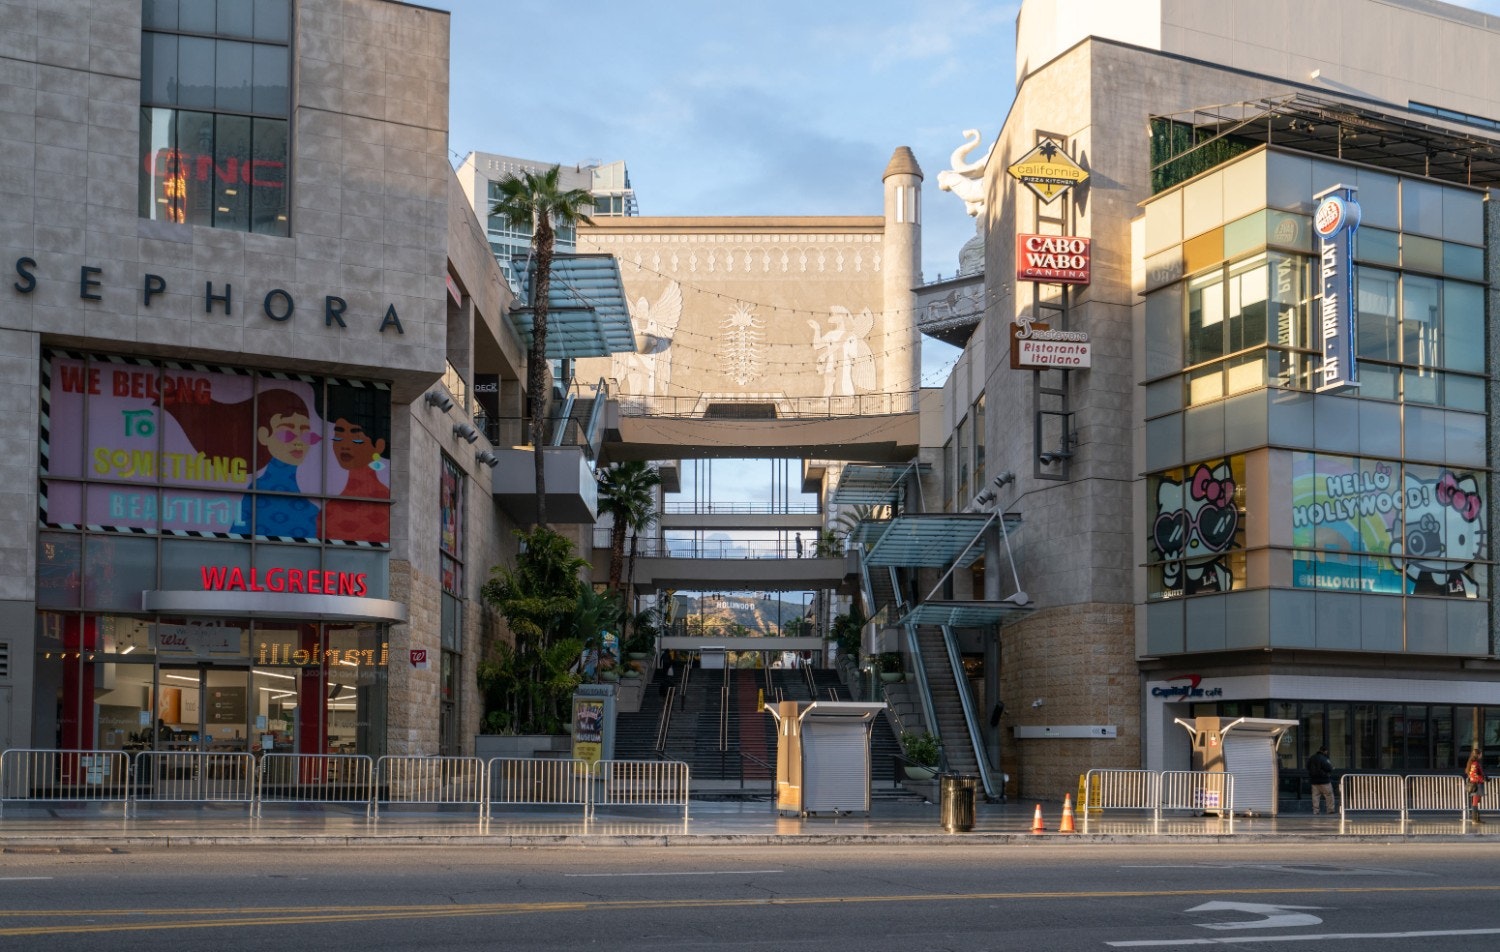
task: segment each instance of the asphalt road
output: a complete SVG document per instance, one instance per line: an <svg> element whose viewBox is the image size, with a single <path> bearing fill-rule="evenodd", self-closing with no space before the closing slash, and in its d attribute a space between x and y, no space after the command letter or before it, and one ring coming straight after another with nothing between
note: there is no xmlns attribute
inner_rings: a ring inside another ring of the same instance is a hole
<svg viewBox="0 0 1500 952"><path fill-rule="evenodd" d="M1500 842L1342 846L1321 842L1302 844L948 846L944 847L566 848L496 850L487 848L181 849L120 852L7 852L0 856L0 950L267 950L464 952L514 949L761 950L823 952L1164 949L1182 947L1295 950L1492 949L1500 939Z"/></svg>

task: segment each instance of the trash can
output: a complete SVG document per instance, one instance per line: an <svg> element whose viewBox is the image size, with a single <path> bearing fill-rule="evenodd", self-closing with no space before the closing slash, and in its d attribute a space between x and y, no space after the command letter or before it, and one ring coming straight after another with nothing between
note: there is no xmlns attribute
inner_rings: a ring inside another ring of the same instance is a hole
<svg viewBox="0 0 1500 952"><path fill-rule="evenodd" d="M972 830L975 816L975 805L977 778L971 775L945 774L940 776L940 813L942 826L948 832L966 832Z"/></svg>

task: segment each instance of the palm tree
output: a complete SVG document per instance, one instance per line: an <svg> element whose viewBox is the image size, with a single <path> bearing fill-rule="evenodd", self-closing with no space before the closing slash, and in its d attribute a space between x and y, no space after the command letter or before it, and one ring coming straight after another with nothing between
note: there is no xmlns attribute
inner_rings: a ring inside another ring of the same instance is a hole
<svg viewBox="0 0 1500 952"><path fill-rule="evenodd" d="M535 525L546 525L544 462L544 431L547 400L545 390L546 347L548 303L557 224L575 226L580 222L592 225L591 219L580 210L592 205L592 195L585 189L562 189L559 183L560 167L554 166L541 174L528 171L508 175L495 184L500 196L493 205L489 214L504 219L513 229L532 229L533 276L530 282L530 304L533 314L533 333L528 357L527 388L531 401L529 434L534 454L537 511Z"/></svg>
<svg viewBox="0 0 1500 952"><path fill-rule="evenodd" d="M611 532L611 555L608 582L611 591L618 592L621 586L624 566L624 551L627 532L637 533L648 526L655 517L655 490L661 483L661 475L656 468L643 461L636 460L619 463L606 470L600 482L600 511L613 517Z"/></svg>

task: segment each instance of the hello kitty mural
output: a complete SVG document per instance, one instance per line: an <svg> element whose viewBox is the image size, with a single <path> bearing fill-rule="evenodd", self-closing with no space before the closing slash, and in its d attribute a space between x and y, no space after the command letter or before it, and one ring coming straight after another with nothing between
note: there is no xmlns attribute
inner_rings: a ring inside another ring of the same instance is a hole
<svg viewBox="0 0 1500 952"><path fill-rule="evenodd" d="M1294 584L1299 587L1395 594L1479 597L1483 594L1475 563L1487 557L1486 508L1481 478L1477 474L1443 468L1323 454L1293 454L1292 540L1297 552L1294 561Z"/></svg>
<svg viewBox="0 0 1500 952"><path fill-rule="evenodd" d="M1237 478L1230 459L1214 463L1200 463L1185 470L1155 476L1154 509L1149 546L1149 559L1160 564L1159 583L1153 582L1153 594L1159 597L1230 591L1236 583L1227 553L1240 545L1241 525L1239 496L1244 480Z"/></svg>
<svg viewBox="0 0 1500 952"><path fill-rule="evenodd" d="M1434 482L1427 483L1408 474L1405 479L1407 504L1402 536L1391 544L1392 561L1399 559L1410 585L1409 594L1475 597L1480 593L1473 563L1484 555L1486 538L1483 500L1478 479L1471 472L1460 476L1444 469Z"/></svg>

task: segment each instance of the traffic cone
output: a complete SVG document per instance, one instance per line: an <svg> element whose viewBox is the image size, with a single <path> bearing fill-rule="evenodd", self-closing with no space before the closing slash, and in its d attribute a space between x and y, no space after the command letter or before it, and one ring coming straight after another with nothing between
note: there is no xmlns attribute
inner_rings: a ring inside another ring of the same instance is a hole
<svg viewBox="0 0 1500 952"><path fill-rule="evenodd" d="M1070 834L1075 832L1074 823L1074 813L1071 801L1071 794L1065 794L1065 801L1058 833Z"/></svg>
<svg viewBox="0 0 1500 952"><path fill-rule="evenodd" d="M1035 812L1031 832L1035 834L1045 832L1045 825L1040 804L1036 805Z"/></svg>

